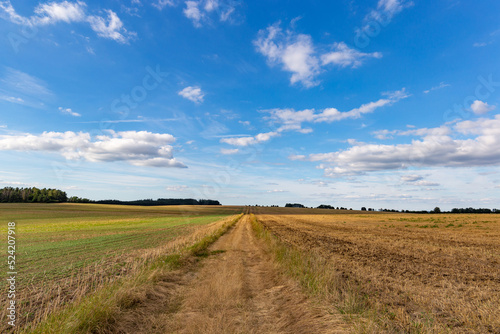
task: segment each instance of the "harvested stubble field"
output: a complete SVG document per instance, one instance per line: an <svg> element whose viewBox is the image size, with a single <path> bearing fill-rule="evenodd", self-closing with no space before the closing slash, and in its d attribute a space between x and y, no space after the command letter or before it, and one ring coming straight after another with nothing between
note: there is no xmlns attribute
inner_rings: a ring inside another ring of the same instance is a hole
<svg viewBox="0 0 500 334"><path fill-rule="evenodd" d="M148 207L85 204L1 204L0 209L0 220L4 222L0 229L0 233L7 236L7 222L12 221L16 222L16 253L17 289L16 298L18 302L17 315L17 331L39 322L63 307L123 277L131 276L159 257L176 251L195 242L218 226L217 222L224 218L241 212L241 208L235 207L186 206ZM4 284L3 292L0 297L0 304L6 305L7 291ZM0 326L0 333L11 329L3 320ZM2 307L0 317L6 320L6 308ZM1 266L2 272L7 273L7 260ZM4 247L4 257L8 256Z"/></svg>
<svg viewBox="0 0 500 334"><path fill-rule="evenodd" d="M500 215L412 214L341 212L330 214L293 214L292 209L281 215L267 215L265 210L256 208L257 219L269 233L277 238L278 242L287 248L277 251L277 256L291 274L301 280L311 292L321 291L320 299L333 305L350 319L358 332L457 333L500 333ZM298 251L301 264L294 264L292 260L286 260L288 249Z"/></svg>

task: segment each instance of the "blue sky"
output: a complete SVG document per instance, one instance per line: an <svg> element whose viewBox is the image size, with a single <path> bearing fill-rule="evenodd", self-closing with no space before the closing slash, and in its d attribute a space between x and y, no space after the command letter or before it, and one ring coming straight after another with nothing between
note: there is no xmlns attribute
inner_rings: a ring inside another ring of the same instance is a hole
<svg viewBox="0 0 500 334"><path fill-rule="evenodd" d="M223 204L280 204L298 202L311 206L326 204L337 206L412 209L466 207L497 207L500 196L500 115L498 110L500 91L500 2L389 0L297 1L167 0L43 2L0 1L0 186L58 187L73 195L95 199L124 199L186 197L219 199Z"/></svg>

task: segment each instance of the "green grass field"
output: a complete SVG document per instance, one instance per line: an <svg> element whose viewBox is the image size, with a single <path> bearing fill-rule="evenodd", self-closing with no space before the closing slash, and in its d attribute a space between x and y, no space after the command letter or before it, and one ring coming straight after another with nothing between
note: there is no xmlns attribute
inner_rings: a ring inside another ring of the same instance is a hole
<svg viewBox="0 0 500 334"><path fill-rule="evenodd" d="M86 204L1 204L0 209L0 219L3 223L0 232L6 235L8 221L16 221L16 262L21 281L26 280L32 281L42 278L62 277L75 273L76 269L102 260L107 256L112 256L137 250L156 247L185 233L189 225L202 225L210 223L230 214L237 213L238 208L218 207L139 207Z"/></svg>
<svg viewBox="0 0 500 334"><path fill-rule="evenodd" d="M196 231L202 227L242 211L241 207L207 206L172 206L150 207L84 204L0 204L0 232L4 237L3 257L7 260L7 224L12 221L16 223L16 261L18 300L21 304L19 317L26 323L37 317L35 309L46 308L52 303L61 306L76 298L74 291L78 290L80 294L88 293L98 286L114 280L118 277L127 276L135 268L148 262L149 252ZM2 261L0 268L5 274L8 270L7 261ZM7 295L6 291L0 297L0 301L4 304Z"/></svg>

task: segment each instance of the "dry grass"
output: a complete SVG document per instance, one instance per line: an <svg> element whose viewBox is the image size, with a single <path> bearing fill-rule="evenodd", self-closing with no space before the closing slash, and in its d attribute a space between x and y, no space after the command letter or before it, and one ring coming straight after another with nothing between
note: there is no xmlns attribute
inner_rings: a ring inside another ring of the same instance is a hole
<svg viewBox="0 0 500 334"><path fill-rule="evenodd" d="M276 248L278 259L285 262L290 274L302 280L303 284L326 300L333 302L339 310L354 320L360 332L378 332L441 333L500 332L500 217L496 215L450 215L368 214L332 215L317 215L257 216L266 230L279 239L279 243L287 247Z"/></svg>

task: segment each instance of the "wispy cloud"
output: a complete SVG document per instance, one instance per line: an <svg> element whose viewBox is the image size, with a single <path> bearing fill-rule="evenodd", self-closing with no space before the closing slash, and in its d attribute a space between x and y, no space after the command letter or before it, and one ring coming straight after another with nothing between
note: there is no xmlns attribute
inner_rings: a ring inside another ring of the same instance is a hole
<svg viewBox="0 0 500 334"><path fill-rule="evenodd" d="M221 148L220 152L222 153L220 154L226 155L230 155L237 154L239 151L239 149L227 149Z"/></svg>
<svg viewBox="0 0 500 334"><path fill-rule="evenodd" d="M373 112L377 109L382 107L391 105L410 96L410 95L404 88L394 92L383 93L386 97L373 102L366 103L357 108L352 109L346 112L342 112L335 108L327 108L318 112L314 109L307 109L296 111L293 109L272 109L267 111L270 113L269 119L274 122L282 125L283 128L299 131L308 129L302 129L302 123L319 123L324 122L329 123L346 119L353 119L360 118L362 115Z"/></svg>
<svg viewBox="0 0 500 334"><path fill-rule="evenodd" d="M62 112L61 113L69 115L76 117L81 117L81 114L74 112L71 108L67 108L59 107L58 110Z"/></svg>
<svg viewBox="0 0 500 334"><path fill-rule="evenodd" d="M283 70L292 73L290 80L291 84L300 83L304 86L309 88L319 84L317 77L326 66L332 64L341 67L350 67L355 68L361 66L366 59L373 58L381 58L382 54L378 52L372 53L364 53L348 47L344 42L334 43L332 46L333 51L327 52L320 52L314 44L311 36L304 34L297 34L291 30L283 31L280 26L280 22L259 31L257 39L254 41L257 51L266 57L270 65L278 65L282 66Z"/></svg>
<svg viewBox="0 0 500 334"><path fill-rule="evenodd" d="M188 190L189 188L188 186L184 185L176 185L172 186L168 186L165 188L167 191L178 192L184 192Z"/></svg>
<svg viewBox="0 0 500 334"><path fill-rule="evenodd" d="M4 74L0 79L0 100L23 105L39 108L43 105L43 102L53 97L54 95L52 91L48 87L46 82L38 78L21 71L8 67L4 69Z"/></svg>
<svg viewBox="0 0 500 334"><path fill-rule="evenodd" d="M218 18L220 22L231 22L231 19L235 12L236 8L234 2L230 1L216 0L189 0L184 2L185 6L183 10L184 15L189 19L190 19L195 27L200 28L205 23L211 23L214 16Z"/></svg>
<svg viewBox="0 0 500 334"><path fill-rule="evenodd" d="M364 53L354 49L348 47L344 42L339 42L341 43L336 43L332 46L335 51L330 52L322 55L321 58L323 65L334 64L343 67L350 67L354 68L358 67L362 65L364 60L371 58L382 58L382 54L380 52L368 53Z"/></svg>
<svg viewBox="0 0 500 334"><path fill-rule="evenodd" d="M324 122L329 123L346 119L351 119L360 118L363 114L372 113L377 109L382 107L391 105L402 99L409 97L410 95L404 88L399 91L383 93L386 97L373 102L365 104L346 112L341 112L334 108L327 108L317 113L314 109L307 109L296 111L293 109L277 109L265 110L271 115L264 118L278 125L275 131L260 133L254 136L243 136L237 137L234 135L228 138L221 139L220 142L235 146L246 146L259 144L268 141L274 137L281 136L282 133L289 131L294 131L306 134L314 131L310 128L302 128L303 123L320 123Z"/></svg>
<svg viewBox="0 0 500 334"><path fill-rule="evenodd" d="M107 9L103 10L106 16L96 15L91 15L87 13L87 5L83 1L71 2L65 1L58 3L54 2L40 3L34 10L34 15L29 17L25 17L17 13L10 0L0 2L0 10L8 20L16 24L28 26L42 26L53 25L62 22L69 24L72 23L88 23L93 31L99 36L105 38L114 40L120 43L127 43L131 37L135 36L135 33L127 31L117 14L111 10Z"/></svg>
<svg viewBox="0 0 500 334"><path fill-rule="evenodd" d="M433 87L427 90L424 90L423 93L427 94L431 92L432 91L438 90L441 89L448 87L449 87L452 85L442 82L437 86Z"/></svg>
<svg viewBox="0 0 500 334"><path fill-rule="evenodd" d="M170 6L175 6L175 2L172 0L159 0L157 1L152 3L153 6L160 10L163 10L165 7Z"/></svg>
<svg viewBox="0 0 500 334"><path fill-rule="evenodd" d="M379 0L376 9L372 9L364 18L365 25L361 29L368 32L371 28L370 22L373 21L384 23L388 23L392 20L394 16L398 14L406 8L412 7L414 5L413 1L403 0Z"/></svg>
<svg viewBox="0 0 500 334"><path fill-rule="evenodd" d="M196 86L189 86L177 93L181 96L193 102L198 103L202 103L205 95L202 91L200 87Z"/></svg>

